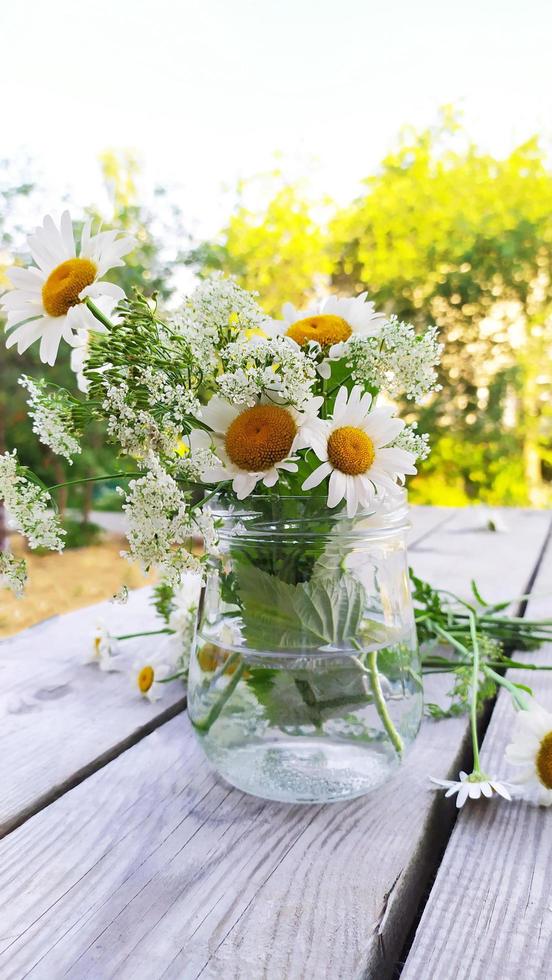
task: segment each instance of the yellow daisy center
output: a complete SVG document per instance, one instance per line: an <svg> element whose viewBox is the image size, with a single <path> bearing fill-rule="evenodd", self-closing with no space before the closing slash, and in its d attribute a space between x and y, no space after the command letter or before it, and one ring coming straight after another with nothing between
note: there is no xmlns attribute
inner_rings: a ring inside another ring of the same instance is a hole
<svg viewBox="0 0 552 980"><path fill-rule="evenodd" d="M140 671L138 675L138 686L141 693L146 694L150 689L154 680L154 670L152 666L146 664Z"/></svg>
<svg viewBox="0 0 552 980"><path fill-rule="evenodd" d="M334 467L345 474L355 476L365 473L371 466L375 457L375 447L368 435L361 428L350 426L346 426L335 429L330 435L327 448L329 460Z"/></svg>
<svg viewBox="0 0 552 980"><path fill-rule="evenodd" d="M227 431L225 439L225 449L232 463L244 470L252 472L265 471L288 456L297 430L292 414L284 408L273 405L257 405L244 411L234 419Z"/></svg>
<svg viewBox="0 0 552 980"><path fill-rule="evenodd" d="M540 743L539 750L536 759L536 767L538 774L540 780L547 789L552 789L552 731L544 736Z"/></svg>
<svg viewBox="0 0 552 980"><path fill-rule="evenodd" d="M352 334L352 330L349 324L343 318L333 315L325 314L301 319L292 324L285 334L302 346L314 340L324 347L346 341Z"/></svg>
<svg viewBox="0 0 552 980"><path fill-rule="evenodd" d="M79 293L87 286L94 282L97 272L97 267L91 260L84 258L72 258L58 265L49 275L42 289L42 297L44 308L49 316L54 317L66 315L70 308L79 302Z"/></svg>

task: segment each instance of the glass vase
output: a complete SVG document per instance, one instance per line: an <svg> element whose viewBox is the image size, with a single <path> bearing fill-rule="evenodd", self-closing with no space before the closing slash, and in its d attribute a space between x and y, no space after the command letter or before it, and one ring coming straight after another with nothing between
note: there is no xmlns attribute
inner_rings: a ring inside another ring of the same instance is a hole
<svg viewBox="0 0 552 980"><path fill-rule="evenodd" d="M357 797L377 787L397 769L417 734L422 714L422 684L409 582L405 537L409 524L405 492L374 509L349 519L344 511L328 511L326 497L290 497L252 496L242 503L217 501L213 509L220 520L221 556L211 563L203 593L197 636L189 668L188 710L196 735L211 763L224 779L241 790L264 798L295 803L321 803Z"/></svg>

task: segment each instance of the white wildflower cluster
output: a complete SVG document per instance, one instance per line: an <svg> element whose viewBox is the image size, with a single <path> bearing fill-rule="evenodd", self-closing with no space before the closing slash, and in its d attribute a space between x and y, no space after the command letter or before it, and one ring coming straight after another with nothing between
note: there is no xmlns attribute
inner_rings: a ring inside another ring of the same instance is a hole
<svg viewBox="0 0 552 980"><path fill-rule="evenodd" d="M134 379L148 389L150 404L161 406L169 413L174 421L182 423L187 415L196 415L200 409L200 404L194 390L184 384L174 384L161 372L148 365L144 367L138 367L134 369Z"/></svg>
<svg viewBox="0 0 552 980"><path fill-rule="evenodd" d="M253 294L244 290L233 280L215 276L202 282L184 304L177 322L178 331L188 340L193 354L204 371L217 365L217 350L241 333L258 332L270 320L258 305Z"/></svg>
<svg viewBox="0 0 552 980"><path fill-rule="evenodd" d="M415 422L405 426L401 432L393 442L393 446L407 451L411 453L420 461L427 459L430 453L429 438L429 434L425 433L417 433L418 424Z"/></svg>
<svg viewBox="0 0 552 980"><path fill-rule="evenodd" d="M196 448L187 455L177 460L174 466L175 476L180 479L194 483L198 483L202 481L204 473L214 467L220 467L220 459L213 451L207 448Z"/></svg>
<svg viewBox="0 0 552 980"><path fill-rule="evenodd" d="M18 559L8 552L0 551L0 588L9 588L19 598L23 593L27 578L26 562L22 559Z"/></svg>
<svg viewBox="0 0 552 980"><path fill-rule="evenodd" d="M436 327L429 327L424 334L417 334L413 325L398 320L395 315L382 325L378 337L353 336L347 344L347 365L350 369L352 380L387 392L392 397L404 396L417 401L431 391L439 391L441 387L437 382L436 368L440 361L443 345L437 341L438 332Z"/></svg>
<svg viewBox="0 0 552 980"><path fill-rule="evenodd" d="M18 473L16 451L6 453L0 457L0 499L5 503L12 527L26 536L31 550L41 547L51 550L62 551L64 531L55 515L48 512L48 505L52 499L41 488Z"/></svg>
<svg viewBox="0 0 552 980"><path fill-rule="evenodd" d="M221 395L234 404L254 405L260 395L277 396L281 400L300 409L311 396L311 390L316 378L316 365L297 345L280 337L269 339L255 337L247 341L236 341L229 344L221 353L226 371L216 378Z"/></svg>
<svg viewBox="0 0 552 980"><path fill-rule="evenodd" d="M36 382L24 375L19 380L20 385L28 391L29 416L33 421L32 428L42 443L47 446L55 453L64 456L71 465L75 456L81 452L81 448L73 433L71 410L67 393L62 389L48 389L44 381Z"/></svg>
<svg viewBox="0 0 552 980"><path fill-rule="evenodd" d="M128 383L122 382L118 385L105 383L105 396L102 407L106 415L107 432L112 440L118 442L123 452L140 457L146 450L152 449L161 454L169 455L173 453L180 437L180 429L169 419L164 418L162 428L150 412L140 409L131 403Z"/></svg>
<svg viewBox="0 0 552 980"><path fill-rule="evenodd" d="M218 548L219 538L211 510L207 505L198 510L194 517L194 523L198 534L202 537L204 546L207 553L213 556L219 556Z"/></svg>
<svg viewBox="0 0 552 980"><path fill-rule="evenodd" d="M150 469L143 477L131 481L127 493L119 489L125 500L123 507L128 520L127 537L131 551L122 555L141 562L147 570L156 565L171 584L177 584L183 571L199 571L201 562L187 550L193 531L193 517L184 495L173 477L150 459L149 463Z"/></svg>

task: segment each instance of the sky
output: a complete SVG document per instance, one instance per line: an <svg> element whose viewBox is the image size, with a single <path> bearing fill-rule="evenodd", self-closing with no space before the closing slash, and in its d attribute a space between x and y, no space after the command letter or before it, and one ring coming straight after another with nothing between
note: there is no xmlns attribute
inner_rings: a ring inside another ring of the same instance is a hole
<svg viewBox="0 0 552 980"><path fill-rule="evenodd" d="M82 206L102 199L97 155L105 148L131 148L142 162L144 193L156 183L168 186L173 200L182 207L186 223L198 235L215 233L225 222L236 180L273 168L276 153L291 177L308 177L315 192L346 201L356 194L360 179L375 168L405 123L423 127L435 121L439 106L450 102L462 110L469 131L484 148L501 155L536 131L548 141L552 133L551 37L552 11L550 0L386 0L149 0L99 0L83 5L70 0L26 0L17 4L4 2L0 11L2 116L0 158L30 156L47 189L52 212L65 192Z"/></svg>

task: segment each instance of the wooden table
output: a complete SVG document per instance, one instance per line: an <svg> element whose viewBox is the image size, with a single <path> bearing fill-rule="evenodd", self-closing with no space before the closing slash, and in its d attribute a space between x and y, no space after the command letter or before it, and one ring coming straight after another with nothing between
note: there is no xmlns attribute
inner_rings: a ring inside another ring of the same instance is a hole
<svg viewBox="0 0 552 980"><path fill-rule="evenodd" d="M127 677L79 664L99 615L123 633L155 622L144 590L123 607L106 604L51 619L3 643L0 649L0 977L4 980L76 978L131 980L218 978L241 980L351 980L403 976L404 980L552 977L552 812L518 803L484 801L466 807L457 818L454 803L431 789L428 777L454 775L470 761L466 718L426 723L401 773L372 795L346 804L294 806L263 802L232 789L211 773L190 731L182 688L172 684L164 701L151 705L132 696ZM411 560L415 570L435 584L467 594L474 573L484 595L496 600L552 588L552 550L549 513L519 510L502 511L506 533L488 532L481 511L417 508L411 538ZM505 774L503 754L514 716L508 700L499 695L481 751L484 767ZM552 709L551 674L528 676L542 702ZM529 612L551 616L551 599L534 598Z"/></svg>

